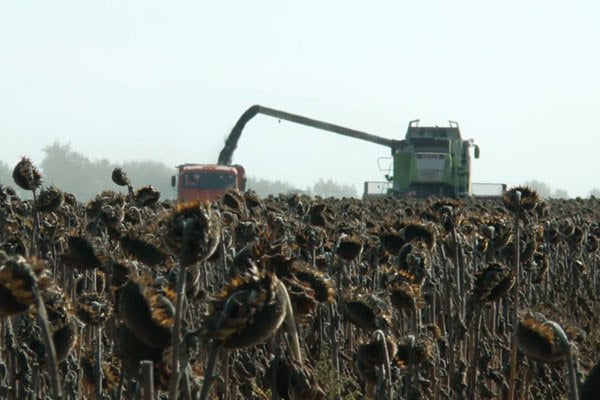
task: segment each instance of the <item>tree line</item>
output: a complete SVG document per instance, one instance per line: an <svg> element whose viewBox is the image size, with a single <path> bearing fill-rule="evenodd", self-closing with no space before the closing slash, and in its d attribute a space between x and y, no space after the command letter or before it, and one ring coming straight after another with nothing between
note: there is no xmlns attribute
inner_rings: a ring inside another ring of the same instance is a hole
<svg viewBox="0 0 600 400"><path fill-rule="evenodd" d="M119 164L111 162L105 158L93 160L72 149L70 144L54 143L43 148L44 157L38 166L42 172L44 180L44 185L54 185L62 190L73 194L81 201L89 200L102 191L108 189L125 192L125 189L115 185L111 179L111 173L114 168L119 167L125 170L135 188L150 185L159 190L163 199L172 199L176 198L176 192L170 185L172 175L176 174L176 170L162 163L153 161L131 161ZM247 188L254 190L261 196L275 195L281 193L289 193L296 192L327 197L357 197L356 189L351 185L338 184L332 180L319 180L311 187L300 189L289 183L258 178L248 177ZM12 167L0 160L0 185L15 187L12 178ZM17 190L20 196L28 196L24 192Z"/></svg>
<svg viewBox="0 0 600 400"><path fill-rule="evenodd" d="M88 200L103 190L110 189L124 192L124 189L115 185L110 179L111 171L116 167L120 167L126 171L134 186L138 187L151 185L160 191L163 199L172 199L176 198L176 192L170 185L171 176L176 173L175 169L159 162L151 161L130 161L120 164L113 163L104 158L93 160L72 149L70 145L55 142L43 149L44 157L39 166L43 173L45 185L54 185L62 190L73 194L82 201ZM326 197L355 197L359 196L354 186L347 184L340 184L330 179L326 180L320 179L311 187L301 189L287 182L277 180L273 181L267 179L248 177L247 188L255 191L261 196L276 195L280 193L301 193ZM534 180L530 180L523 183L537 190L542 197L551 198L569 198L568 192L563 189L554 189L544 182ZM0 184L13 187L12 174L12 167L0 160ZM594 188L589 192L588 196L600 197L600 188ZM26 197L28 194L18 190L19 195Z"/></svg>

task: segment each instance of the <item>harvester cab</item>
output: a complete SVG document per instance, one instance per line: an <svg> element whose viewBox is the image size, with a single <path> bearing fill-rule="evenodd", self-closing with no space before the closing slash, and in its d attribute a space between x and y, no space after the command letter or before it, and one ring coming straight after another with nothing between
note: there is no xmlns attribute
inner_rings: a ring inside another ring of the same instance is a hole
<svg viewBox="0 0 600 400"><path fill-rule="evenodd" d="M470 149L475 147L472 139L462 140L458 124L451 121L448 127L425 127L419 126L419 120L414 120L409 123L405 139L392 148L393 166L393 175L387 179L393 183L389 191L396 194L411 195L418 197L426 197L431 195L455 197L464 197L471 194L471 154Z"/></svg>

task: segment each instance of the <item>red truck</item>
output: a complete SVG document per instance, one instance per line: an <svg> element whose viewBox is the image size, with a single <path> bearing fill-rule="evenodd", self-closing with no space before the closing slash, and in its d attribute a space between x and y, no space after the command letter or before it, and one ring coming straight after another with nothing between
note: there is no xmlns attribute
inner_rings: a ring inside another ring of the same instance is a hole
<svg viewBox="0 0 600 400"><path fill-rule="evenodd" d="M177 201L182 202L198 199L208 201L213 201L223 196L226 191L230 189L244 191L246 184L246 177L244 168L240 165L195 164L189 163L177 165L178 172L178 176L172 176L171 182L171 186L177 189Z"/></svg>

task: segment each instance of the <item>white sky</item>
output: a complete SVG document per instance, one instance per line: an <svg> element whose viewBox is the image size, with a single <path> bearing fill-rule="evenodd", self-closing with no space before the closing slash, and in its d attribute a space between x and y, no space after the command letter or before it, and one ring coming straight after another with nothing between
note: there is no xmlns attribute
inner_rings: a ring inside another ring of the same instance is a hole
<svg viewBox="0 0 600 400"><path fill-rule="evenodd" d="M474 163L473 181L517 183L536 178L573 195L587 195L591 187L600 187L600 125L595 121L600 107L600 3L591 1L380 1L122 1L0 1L0 159L13 166L22 154L41 162L42 148L57 139L90 158L106 158L115 162L150 159L173 165L185 162L215 162L222 143L241 113L252 104L262 104L388 137L403 138L409 120L418 118L426 125L444 125L448 119L459 121L464 138L474 138L481 148L481 158ZM376 158L390 155L385 147L259 116L247 125L233 160L244 165L251 176L288 181L304 188L322 177L356 185L360 193L363 180L381 180Z"/></svg>

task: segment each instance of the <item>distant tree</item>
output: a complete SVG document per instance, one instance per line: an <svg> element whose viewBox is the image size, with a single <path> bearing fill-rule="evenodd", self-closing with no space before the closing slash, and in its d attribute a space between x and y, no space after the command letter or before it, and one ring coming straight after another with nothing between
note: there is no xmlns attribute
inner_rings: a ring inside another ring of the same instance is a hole
<svg viewBox="0 0 600 400"><path fill-rule="evenodd" d="M176 174L176 170L162 163L153 161L132 161L123 163L121 166L127 173L134 187L138 187L150 185L159 190L163 199L176 199L176 191L170 186L171 176ZM110 170L112 173L112 166Z"/></svg>
<svg viewBox="0 0 600 400"><path fill-rule="evenodd" d="M555 189L550 197L552 198L567 199L569 198L568 192L566 190L562 189L556 189L556 191Z"/></svg>
<svg viewBox="0 0 600 400"><path fill-rule="evenodd" d="M554 190L547 184L543 182L535 180L525 182L525 185L529 186L537 191L540 196L547 198L558 198L565 199L569 198L568 192L563 189L558 189Z"/></svg>
<svg viewBox="0 0 600 400"><path fill-rule="evenodd" d="M43 172L44 180L47 184L53 184L62 190L73 194L80 200L86 200L93 196L102 187L108 188L110 175L104 177L101 171L95 170L90 160L81 154L71 149L70 144L62 144L56 141L51 145L47 146L43 149L45 156L40 165Z"/></svg>
<svg viewBox="0 0 600 400"><path fill-rule="evenodd" d="M543 182L535 180L532 180L525 182L525 185L530 187L536 190L540 196L547 198L552 197L552 189L550 186Z"/></svg>
<svg viewBox="0 0 600 400"><path fill-rule="evenodd" d="M131 161L122 165L114 164L106 159L92 160L71 149L70 145L54 142L53 144L44 148L45 157L40 165L46 182L54 185L65 191L72 193L81 201L86 201L102 191L108 189L124 192L127 190L115 185L111 179L112 170L118 166L124 169L135 188L148 185L152 185L161 192L161 197L164 199L176 197L170 186L170 176L176 171L161 163L150 161Z"/></svg>
<svg viewBox="0 0 600 400"><path fill-rule="evenodd" d="M598 188L593 188L589 193L589 197L593 196L597 198L600 198L600 189Z"/></svg>
<svg viewBox="0 0 600 400"><path fill-rule="evenodd" d="M176 192L170 187L170 178L176 170L156 161L129 161L120 165L112 163L106 158L92 160L71 148L70 144L63 144L56 141L52 144L44 147L44 157L40 165L45 185L53 185L66 192L72 193L81 201L87 201L102 191L108 189L125 193L125 189L114 184L111 179L111 172L116 167L121 167L127 174L134 188L151 185L160 191L162 199L172 199L176 197ZM327 180L320 179L310 188L302 190L286 182L249 177L247 183L247 188L255 190L260 196L265 197L269 195L287 194L292 192L327 197L357 197L356 189L352 185L338 184L331 179ZM0 163L0 183L7 185L12 182L12 170L4 163Z"/></svg>
<svg viewBox="0 0 600 400"><path fill-rule="evenodd" d="M312 191L313 194L325 197L357 197L357 193L355 187L351 185L337 183L330 179L326 181L321 178L314 185Z"/></svg>
<svg viewBox="0 0 600 400"><path fill-rule="evenodd" d="M330 179L326 181L320 178L312 187L309 187L304 190L295 187L289 183L280 181L272 181L264 179L248 177L247 188L256 191L260 196L265 197L269 195L273 195L293 193L300 193L310 195L316 195L324 197L357 197L355 188L351 185L339 184Z"/></svg>
<svg viewBox="0 0 600 400"><path fill-rule="evenodd" d="M255 191L259 196L264 197L271 195L285 194L293 192L298 192L299 190L290 184L285 182L279 181L270 181L266 179L256 178L252 177L248 177L247 184L247 189L251 189Z"/></svg>
<svg viewBox="0 0 600 400"><path fill-rule="evenodd" d="M12 186L13 184L12 173L10 168L7 163L3 162L5 161L0 161L0 184L1 184L5 186Z"/></svg>

